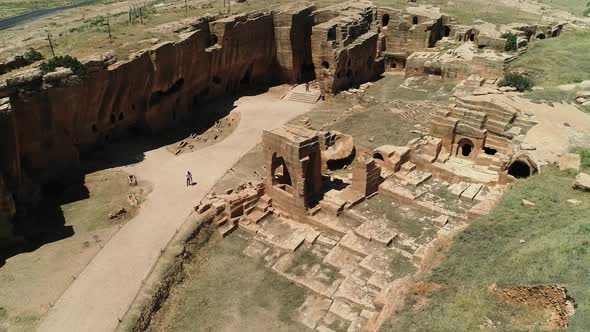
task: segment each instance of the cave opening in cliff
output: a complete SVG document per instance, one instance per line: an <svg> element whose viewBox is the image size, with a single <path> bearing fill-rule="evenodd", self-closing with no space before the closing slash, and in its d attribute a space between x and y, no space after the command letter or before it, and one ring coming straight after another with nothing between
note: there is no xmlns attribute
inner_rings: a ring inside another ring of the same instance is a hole
<svg viewBox="0 0 590 332"><path fill-rule="evenodd" d="M449 37L451 32L451 28L449 27L445 27L444 30L444 37Z"/></svg>
<svg viewBox="0 0 590 332"><path fill-rule="evenodd" d="M540 40L544 40L545 38L545 34L543 33L541 33L537 35L536 38Z"/></svg>
<svg viewBox="0 0 590 332"><path fill-rule="evenodd" d="M389 14L384 14L382 18L382 25L383 27L387 27L389 23L390 19L390 18Z"/></svg>
<svg viewBox="0 0 590 332"><path fill-rule="evenodd" d="M472 32L469 36L469 40L472 42L476 41L475 40L475 34L473 33Z"/></svg>
<svg viewBox="0 0 590 332"><path fill-rule="evenodd" d="M329 63L326 61L322 61L322 67L325 69L329 69L330 67Z"/></svg>
<svg viewBox="0 0 590 332"><path fill-rule="evenodd" d="M208 41L208 47L210 47L216 45L218 43L218 39L217 35L214 34L210 34Z"/></svg>
<svg viewBox="0 0 590 332"><path fill-rule="evenodd" d="M110 123L113 124L114 124L116 120L115 115L116 114L112 113L110 115Z"/></svg>
<svg viewBox="0 0 590 332"><path fill-rule="evenodd" d="M97 133L97 128L96 124L92 124L91 129L93 133Z"/></svg>
<svg viewBox="0 0 590 332"><path fill-rule="evenodd" d="M333 28L329 29L327 38L329 42L330 41L335 41L336 39L336 31L334 26Z"/></svg>
<svg viewBox="0 0 590 332"><path fill-rule="evenodd" d="M412 24L415 25L419 24L418 23L418 17L416 16L414 16L412 20Z"/></svg>
<svg viewBox="0 0 590 332"><path fill-rule="evenodd" d="M124 118L124 113L121 112L118 117L119 122L120 121L124 120L125 116Z"/></svg>
<svg viewBox="0 0 590 332"><path fill-rule="evenodd" d="M301 66L301 79L304 83L305 82L311 81L315 79L315 66L311 63L306 63Z"/></svg>
<svg viewBox="0 0 590 332"><path fill-rule="evenodd" d="M160 103L162 99L166 97L174 94L180 91L182 87L184 84L184 79L180 78L168 89L164 91L158 91L152 94L149 102L150 106L156 105Z"/></svg>

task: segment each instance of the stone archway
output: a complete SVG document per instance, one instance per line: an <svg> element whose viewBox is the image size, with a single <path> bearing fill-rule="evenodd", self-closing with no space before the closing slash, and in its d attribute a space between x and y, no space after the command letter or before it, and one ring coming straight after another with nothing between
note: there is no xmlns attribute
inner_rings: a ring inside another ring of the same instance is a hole
<svg viewBox="0 0 590 332"><path fill-rule="evenodd" d="M457 155L460 155L464 157L470 157L473 152L474 148L474 142L467 138L463 138L458 142Z"/></svg>
<svg viewBox="0 0 590 332"><path fill-rule="evenodd" d="M277 186L286 191L286 186L292 187L292 180L288 169L285 161L283 157L279 157L275 152L272 157L272 168L271 172L272 180L272 185Z"/></svg>
<svg viewBox="0 0 590 332"><path fill-rule="evenodd" d="M535 162L527 155L521 155L516 158L508 165L507 170L507 174L517 179L524 179L535 174L539 172L539 169Z"/></svg>

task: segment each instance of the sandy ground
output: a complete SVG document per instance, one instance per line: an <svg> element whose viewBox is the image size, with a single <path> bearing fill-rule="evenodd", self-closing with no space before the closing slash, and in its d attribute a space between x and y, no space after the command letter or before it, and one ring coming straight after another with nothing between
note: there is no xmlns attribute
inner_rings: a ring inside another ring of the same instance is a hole
<svg viewBox="0 0 590 332"><path fill-rule="evenodd" d="M143 204L137 216L126 224L104 247L55 304L40 324L38 331L110 331L116 328L119 317L123 317L159 255L185 219L189 212L210 190L221 177L246 153L260 142L263 129L275 128L310 110L314 105L279 100L286 87L280 87L258 96L240 98L235 105L241 116L241 120L235 132L224 141L196 152L175 157L171 156L164 147L146 152L143 162L122 168L126 172L142 177L154 185L148 201ZM186 187L184 175L189 169L192 173L197 186Z"/></svg>
<svg viewBox="0 0 590 332"><path fill-rule="evenodd" d="M565 153L569 152L572 147L581 146L588 146L590 139L590 115L579 110L573 105L556 103L552 106L547 104L537 104L522 98L514 98L515 106L522 110L535 116L539 124L533 127L527 134L524 143L535 147L537 149L528 152L533 159L541 163L550 163L558 161L559 157Z"/></svg>

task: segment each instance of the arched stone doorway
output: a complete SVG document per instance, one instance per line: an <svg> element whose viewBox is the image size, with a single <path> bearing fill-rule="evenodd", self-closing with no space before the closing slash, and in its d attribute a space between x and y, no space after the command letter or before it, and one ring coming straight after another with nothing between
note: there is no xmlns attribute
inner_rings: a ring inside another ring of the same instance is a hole
<svg viewBox="0 0 590 332"><path fill-rule="evenodd" d="M285 161L283 157L279 157L275 152L272 157L272 168L271 172L272 178L272 185L277 186L284 190L288 191L287 186L290 188L292 187L292 180L288 169Z"/></svg>
<svg viewBox="0 0 590 332"><path fill-rule="evenodd" d="M473 152L474 147L474 143L469 139L467 138L463 138L458 142L457 155L459 155L467 158L470 157Z"/></svg>
<svg viewBox="0 0 590 332"><path fill-rule="evenodd" d="M539 171L538 167L534 161L530 159L527 155L521 155L513 160L507 167L507 174L517 179L524 179L535 174Z"/></svg>

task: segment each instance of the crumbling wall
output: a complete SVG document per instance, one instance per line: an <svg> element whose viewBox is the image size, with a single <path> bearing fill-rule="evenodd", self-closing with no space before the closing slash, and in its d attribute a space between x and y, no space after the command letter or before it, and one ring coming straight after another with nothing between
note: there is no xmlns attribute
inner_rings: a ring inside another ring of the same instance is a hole
<svg viewBox="0 0 590 332"><path fill-rule="evenodd" d="M303 128L291 126L286 126L270 131L265 131L263 135L263 143L266 172L265 181L266 194L272 199L273 205L295 220L303 220L307 214L307 210L312 206L313 201L319 194L321 190L321 155L319 138L316 132Z"/></svg>
<svg viewBox="0 0 590 332"><path fill-rule="evenodd" d="M378 36L377 32L370 30L375 17L376 8L369 2L358 2L332 6L315 12L316 24L313 28L311 39L313 59L316 75L323 96L331 96L337 92L370 80L384 71L383 59L377 56Z"/></svg>
<svg viewBox="0 0 590 332"><path fill-rule="evenodd" d="M393 9L388 7L380 7L377 11L377 22L384 41L381 50L385 59L385 67L389 70L397 70L405 68L405 60L410 54L430 48L434 46L438 40L450 33L450 28L447 16L442 16L436 8L428 9L420 7L409 7L402 11L397 9Z"/></svg>

